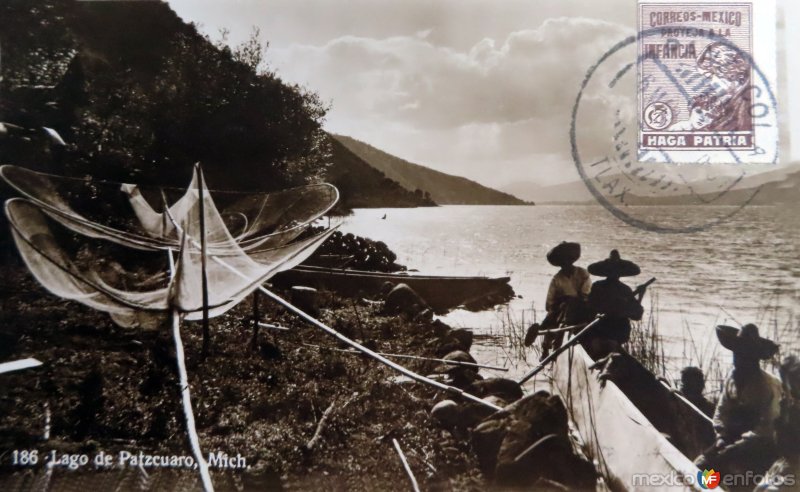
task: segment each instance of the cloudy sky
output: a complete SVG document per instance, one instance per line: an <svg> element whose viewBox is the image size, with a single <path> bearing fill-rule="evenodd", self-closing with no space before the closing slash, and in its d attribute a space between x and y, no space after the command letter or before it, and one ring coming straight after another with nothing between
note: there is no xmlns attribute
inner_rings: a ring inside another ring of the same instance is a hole
<svg viewBox="0 0 800 492"><path fill-rule="evenodd" d="M319 93L331 106L325 129L351 136L413 162L499 187L514 181L530 181L546 184L577 179L569 154L568 126L571 109L585 71L612 45L635 32L636 0L169 0L170 4L183 19L200 24L203 31L216 38L221 28L230 29L229 42L234 45L246 39L254 25L270 44L267 56L269 67L285 80L301 84ZM790 131L784 131L783 161L800 160L800 97L787 98L787 85L800 94L800 69L795 63L791 71L779 74L779 101L783 125L798 121ZM785 59L800 59L800 26L779 21L779 69L787 66ZM781 1L779 17L800 19L800 2Z"/></svg>

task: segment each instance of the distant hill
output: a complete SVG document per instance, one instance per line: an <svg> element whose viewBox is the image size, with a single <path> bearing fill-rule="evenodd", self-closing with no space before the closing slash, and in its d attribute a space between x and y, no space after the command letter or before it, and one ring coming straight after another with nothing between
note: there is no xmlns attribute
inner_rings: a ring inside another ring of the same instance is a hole
<svg viewBox="0 0 800 492"><path fill-rule="evenodd" d="M704 193L693 196L682 195L656 198L649 197L627 196L626 203L633 205L675 205L698 204L723 205L739 205L750 200L750 205L763 205L796 204L800 203L800 170L789 173L781 180L765 182L758 176L754 176L752 183L749 179L744 182L745 186L734 189L723 194L715 193Z"/></svg>
<svg viewBox="0 0 800 492"><path fill-rule="evenodd" d="M334 135L335 139L356 155L409 191L423 190L422 192L429 192L432 199L439 204L500 205L525 205L524 201L510 194L492 189L465 178L447 174L416 164L404 160L350 137L338 135Z"/></svg>
<svg viewBox="0 0 800 492"><path fill-rule="evenodd" d="M724 197L719 197L718 182L705 180L698 176L690 182L696 195L688 196L683 189L679 193L674 193L670 196L646 197L628 193L625 201L630 205L641 204L663 205L680 204L698 204L707 203L719 205L742 202L742 196L750 196L757 187L764 186L754 200L753 204L782 203L796 201L798 191L797 184L800 173L800 166L794 164L790 166L745 177L742 182L737 184L736 189L725 193ZM543 203L570 203L593 202L594 199L587 187L581 180L554 185L544 186L531 182L515 182L501 188L503 190L525 199ZM608 175L604 181L611 181L616 176Z"/></svg>
<svg viewBox="0 0 800 492"><path fill-rule="evenodd" d="M342 210L357 208L407 207L430 206L436 206L435 202L423 192L415 193L408 190L373 167L351 151L335 138L330 138L332 154L332 164L326 169L325 180L333 184L339 189L341 197L338 207Z"/></svg>
<svg viewBox="0 0 800 492"><path fill-rule="evenodd" d="M501 188L502 191L512 194L522 199L538 203L559 202L580 202L592 200L592 196L585 184L581 181L575 181L555 185L543 186L529 181L513 182Z"/></svg>

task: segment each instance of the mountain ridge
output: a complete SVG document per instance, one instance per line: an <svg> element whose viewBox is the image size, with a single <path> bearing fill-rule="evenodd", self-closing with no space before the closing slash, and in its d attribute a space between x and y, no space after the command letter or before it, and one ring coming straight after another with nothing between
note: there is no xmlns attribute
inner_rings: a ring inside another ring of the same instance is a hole
<svg viewBox="0 0 800 492"><path fill-rule="evenodd" d="M342 135L331 135L334 139L376 169L385 174L387 178L394 180L406 189L413 192L428 192L433 201L441 205L525 205L529 203L513 195L494 189L460 176L455 176L431 169L422 165L410 162L354 138Z"/></svg>
<svg viewBox="0 0 800 492"><path fill-rule="evenodd" d="M330 137L329 141L331 146L332 154L332 164L325 170L325 179L338 188L341 196L337 209L341 212L354 208L405 208L410 207L433 206L438 205L425 193L415 193L406 189L351 151L335 138Z"/></svg>
<svg viewBox="0 0 800 492"><path fill-rule="evenodd" d="M786 175L784 179L764 182L755 181L755 184L744 187L740 187L724 192L714 192L700 193L693 195L681 195L661 197L644 197L633 195L626 198L626 202L631 205L740 205L746 203L750 205L772 205L800 203L800 169Z"/></svg>

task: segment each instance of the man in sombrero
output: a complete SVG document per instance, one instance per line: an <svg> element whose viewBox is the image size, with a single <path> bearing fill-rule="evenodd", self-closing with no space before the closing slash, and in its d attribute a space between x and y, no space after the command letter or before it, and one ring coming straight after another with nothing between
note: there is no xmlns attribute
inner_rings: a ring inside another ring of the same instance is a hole
<svg viewBox="0 0 800 492"><path fill-rule="evenodd" d="M546 255L547 261L552 265L561 268L553 277L548 288L545 306L547 314L540 326L532 325L526 336L525 345L530 345L533 341L530 336L537 332L538 328L551 329L563 324L569 325L580 323L588 317L593 317L593 313L587 313L586 300L591 286L589 273L585 269L574 265L581 255L581 248L579 243L573 242L562 242L550 250ZM544 336L542 344L542 358L546 357L552 349L560 348L564 335L562 331L556 334L548 333Z"/></svg>
<svg viewBox="0 0 800 492"><path fill-rule="evenodd" d="M746 324L740 330L734 327L721 325L715 328L720 344L733 353L733 370L724 383L714 416L714 427L717 442L694 462L701 469L723 470L727 473L744 473L748 471L762 474L776 458L775 426L780 416L782 389L780 380L760 368L760 361L771 358L777 353L779 346L770 340L761 337L755 324Z"/></svg>
<svg viewBox="0 0 800 492"><path fill-rule="evenodd" d="M592 275L606 278L593 282L588 299L589 306L599 314L604 315L591 332L583 339L582 343L592 357L596 359L604 357L613 352L619 352L621 345L629 340L631 328L630 320L641 320L643 313L641 302L644 290L634 291L627 285L620 281L621 277L634 276L640 274L640 268L633 262L622 258L616 249L611 251L609 257L601 261L589 265L588 272Z"/></svg>
<svg viewBox="0 0 800 492"><path fill-rule="evenodd" d="M783 389L783 398L781 404L781 416L776 425L776 439L778 459L774 462L766 474L764 480L755 490L774 492L780 490L797 490L796 477L800 476L800 359L795 355L790 355L784 359L780 367L780 372Z"/></svg>

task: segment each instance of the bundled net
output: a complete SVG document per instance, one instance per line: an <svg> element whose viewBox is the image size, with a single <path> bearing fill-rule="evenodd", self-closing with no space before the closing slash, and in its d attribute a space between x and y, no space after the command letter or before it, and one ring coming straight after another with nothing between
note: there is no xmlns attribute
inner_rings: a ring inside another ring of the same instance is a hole
<svg viewBox="0 0 800 492"><path fill-rule="evenodd" d="M247 194L209 191L198 167L188 188L170 204L167 190L141 189L134 185L91 181L47 175L12 166L2 166L0 175L25 197L8 200L6 210L19 251L30 270L40 283L55 294L106 312L121 326L150 328L163 324L174 309L189 320L202 319L204 307L201 285L204 270L208 286L208 317L219 316L233 307L275 273L292 268L306 259L334 230L330 229L300 239L301 233L335 204L339 194L331 185L312 185L274 193ZM164 204L159 212L152 204L157 196Z"/></svg>

